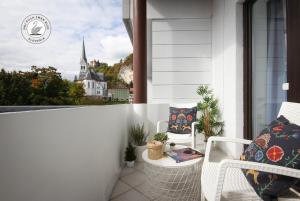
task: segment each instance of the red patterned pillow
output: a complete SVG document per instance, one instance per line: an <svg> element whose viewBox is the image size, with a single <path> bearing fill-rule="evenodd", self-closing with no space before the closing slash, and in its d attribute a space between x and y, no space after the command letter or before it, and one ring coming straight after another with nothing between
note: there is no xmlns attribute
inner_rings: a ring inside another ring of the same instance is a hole
<svg viewBox="0 0 300 201"><path fill-rule="evenodd" d="M242 160L277 165L291 168L300 169L300 127L294 124L291 124L285 117L281 116L276 120L270 123L270 125L263 129L259 136L248 146L241 157ZM249 182L253 187L256 192L263 200L267 201L272 200L277 198L279 194L283 193L296 183L299 180L290 177L251 170L243 170L243 172Z"/></svg>
<svg viewBox="0 0 300 201"><path fill-rule="evenodd" d="M170 113L168 127L168 132L170 132L180 134L190 134L191 132L191 125L195 120L196 122L197 107L189 108L180 108L170 107Z"/></svg>

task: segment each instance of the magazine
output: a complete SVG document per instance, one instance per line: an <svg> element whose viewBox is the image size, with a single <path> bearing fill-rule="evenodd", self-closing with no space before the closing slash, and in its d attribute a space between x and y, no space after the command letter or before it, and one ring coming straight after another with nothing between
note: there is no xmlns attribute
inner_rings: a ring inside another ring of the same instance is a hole
<svg viewBox="0 0 300 201"><path fill-rule="evenodd" d="M196 159L202 157L204 157L204 154L199 152L200 151L195 150L191 148L181 148L183 149L179 149L166 152L166 154L172 158L178 163L190 160Z"/></svg>

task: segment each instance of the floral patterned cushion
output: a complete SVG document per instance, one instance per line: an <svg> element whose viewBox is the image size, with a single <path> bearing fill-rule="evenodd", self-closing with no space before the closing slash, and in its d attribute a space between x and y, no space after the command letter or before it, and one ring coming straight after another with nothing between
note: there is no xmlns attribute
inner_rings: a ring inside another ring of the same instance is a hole
<svg viewBox="0 0 300 201"><path fill-rule="evenodd" d="M292 168L300 169L300 127L294 124L291 124L285 117L281 116L277 119L269 124L270 125L263 129L259 136L248 146L241 157L241 160L251 161L276 165ZM267 173L254 170L243 170L243 172L248 181L253 187L256 192L263 200L267 201L276 199L279 195L295 184L298 180L295 178Z"/></svg>
<svg viewBox="0 0 300 201"><path fill-rule="evenodd" d="M168 127L168 132L170 132L178 134L190 134L191 132L191 124L196 121L197 107L189 108L180 108L170 107L170 113Z"/></svg>

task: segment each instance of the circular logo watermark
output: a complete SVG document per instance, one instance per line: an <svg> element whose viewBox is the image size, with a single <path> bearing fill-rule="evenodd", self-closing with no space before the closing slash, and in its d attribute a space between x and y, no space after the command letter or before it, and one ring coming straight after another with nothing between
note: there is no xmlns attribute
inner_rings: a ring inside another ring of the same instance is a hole
<svg viewBox="0 0 300 201"><path fill-rule="evenodd" d="M25 40L33 44L38 44L42 43L47 40L50 35L51 31L51 25L49 20L44 16L40 14L34 14L27 16L23 21L21 27L21 32Z"/></svg>

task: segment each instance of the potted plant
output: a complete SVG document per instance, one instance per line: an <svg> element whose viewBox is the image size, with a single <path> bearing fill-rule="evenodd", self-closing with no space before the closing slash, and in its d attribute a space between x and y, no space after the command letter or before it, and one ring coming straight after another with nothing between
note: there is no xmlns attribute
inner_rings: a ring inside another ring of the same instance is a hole
<svg viewBox="0 0 300 201"><path fill-rule="evenodd" d="M205 138L204 142L208 142L207 141L210 136L215 136L223 134L224 122L220 120L221 118L220 111L218 105L218 101L213 95L213 91L208 88L208 86L200 86L197 91L198 95L200 95L201 99L201 100L197 105L197 109L200 113L200 118L198 119L198 123L197 128L199 132L204 134Z"/></svg>
<svg viewBox="0 0 300 201"><path fill-rule="evenodd" d="M164 152L165 148L166 141L168 140L168 137L166 133L160 132L161 133L156 133L154 136L154 140L157 141L158 141L163 143L162 152Z"/></svg>
<svg viewBox="0 0 300 201"><path fill-rule="evenodd" d="M175 149L175 145L177 145L173 142L172 142L169 144L170 148L171 151Z"/></svg>
<svg viewBox="0 0 300 201"><path fill-rule="evenodd" d="M136 148L137 154L137 161L142 161L142 154L143 152L146 148L146 144L147 144L146 140L148 136L144 129L144 124L140 125L141 124L137 124L132 126L129 128L129 133L130 139Z"/></svg>
<svg viewBox="0 0 300 201"><path fill-rule="evenodd" d="M162 133L156 133L154 136L154 140L159 141L163 143L165 143L168 139L168 137L166 133L160 132Z"/></svg>
<svg viewBox="0 0 300 201"><path fill-rule="evenodd" d="M130 142L127 148L126 147L125 156L126 166L131 168L134 167L134 163L136 159L135 146L134 148Z"/></svg>

